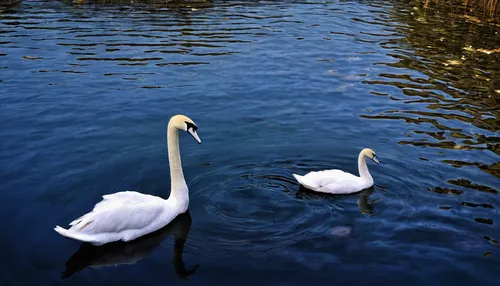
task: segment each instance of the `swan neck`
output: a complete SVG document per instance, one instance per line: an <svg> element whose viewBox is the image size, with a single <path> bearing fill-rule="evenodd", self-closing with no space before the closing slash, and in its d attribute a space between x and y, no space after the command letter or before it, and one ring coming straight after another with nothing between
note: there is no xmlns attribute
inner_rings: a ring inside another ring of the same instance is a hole
<svg viewBox="0 0 500 286"><path fill-rule="evenodd" d="M169 199L171 198L184 201L188 200L188 189L184 177L183 173L181 160L180 156L179 139L179 129L176 128L169 125L167 132L168 155L169 161L171 181L171 193Z"/></svg>
<svg viewBox="0 0 500 286"><path fill-rule="evenodd" d="M373 181L371 174L369 172L366 162L366 157L361 153L358 158L358 169L360 177L365 180L372 181Z"/></svg>

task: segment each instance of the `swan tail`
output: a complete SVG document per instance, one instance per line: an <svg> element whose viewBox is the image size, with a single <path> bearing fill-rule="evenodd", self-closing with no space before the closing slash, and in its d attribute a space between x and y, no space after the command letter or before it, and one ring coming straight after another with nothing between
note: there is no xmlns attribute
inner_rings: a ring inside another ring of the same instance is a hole
<svg viewBox="0 0 500 286"><path fill-rule="evenodd" d="M66 236L66 234L68 231L68 230L63 228L59 226L56 226L54 229L55 231L64 236Z"/></svg>
<svg viewBox="0 0 500 286"><path fill-rule="evenodd" d="M295 179L300 183L302 184L301 179L304 177L296 174L292 174Z"/></svg>
<svg viewBox="0 0 500 286"><path fill-rule="evenodd" d="M53 229L61 235L69 238L75 238L75 237L71 232L69 229L66 229L60 226L57 226Z"/></svg>
<svg viewBox="0 0 500 286"><path fill-rule="evenodd" d="M315 189L315 187L306 182L304 176L296 175L298 174L293 174L294 178L303 186L306 188L313 190Z"/></svg>
<svg viewBox="0 0 500 286"><path fill-rule="evenodd" d="M64 229L63 227L57 226L53 229L61 235L69 238L85 242L87 242L91 243L95 245L99 245L100 243L96 240L88 235L80 233L76 233L70 229Z"/></svg>
<svg viewBox="0 0 500 286"><path fill-rule="evenodd" d="M296 175L298 174L293 174L294 178L302 185L305 186L307 185L304 180L304 176Z"/></svg>

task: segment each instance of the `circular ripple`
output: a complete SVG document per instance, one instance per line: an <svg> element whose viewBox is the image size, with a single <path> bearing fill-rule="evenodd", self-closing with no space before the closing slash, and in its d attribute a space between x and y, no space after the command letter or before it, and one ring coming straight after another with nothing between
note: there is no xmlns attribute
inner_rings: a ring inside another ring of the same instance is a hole
<svg viewBox="0 0 500 286"><path fill-rule="evenodd" d="M274 252L321 233L326 233L330 230L327 223L332 215L330 208L335 204L332 200L311 200L305 201L303 196L298 195L299 186L292 177L292 167L281 164L272 164L260 166L252 164L219 168L212 172L199 177L189 186L193 191L191 209L193 216L193 225L190 235L191 247L202 249L205 255L221 257L226 257L236 255L262 255L270 252Z"/></svg>

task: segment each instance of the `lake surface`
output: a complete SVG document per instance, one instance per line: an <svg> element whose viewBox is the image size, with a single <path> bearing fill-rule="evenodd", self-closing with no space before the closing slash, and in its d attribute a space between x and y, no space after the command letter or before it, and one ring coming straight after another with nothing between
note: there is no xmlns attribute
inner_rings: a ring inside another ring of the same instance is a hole
<svg viewBox="0 0 500 286"><path fill-rule="evenodd" d="M500 259L500 146L500 78L499 27L465 18L459 12L415 8L405 1L218 1L190 4L104 3L93 1L25 1L0 13L0 96L1 132L0 148L1 285L227 285L494 285L499 283ZM90 210L103 194L129 189L168 198L170 183L165 134L169 117L182 112L196 121L203 144L199 145L185 132L180 137L184 173L190 189L190 211L169 227L133 243L96 248L60 236L52 228L57 225L66 226L73 219ZM291 175L334 167L357 174L357 156L365 146L374 149L382 165L367 163L377 186L357 194L345 196L321 196L302 191ZM92 263L118 266L90 267Z"/></svg>

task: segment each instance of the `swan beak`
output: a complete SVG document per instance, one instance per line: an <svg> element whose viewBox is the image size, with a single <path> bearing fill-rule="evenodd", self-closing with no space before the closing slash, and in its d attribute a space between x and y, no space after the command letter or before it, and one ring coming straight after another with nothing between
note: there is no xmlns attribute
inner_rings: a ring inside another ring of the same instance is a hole
<svg viewBox="0 0 500 286"><path fill-rule="evenodd" d="M372 160L378 164L380 164L379 160L375 157L373 157Z"/></svg>
<svg viewBox="0 0 500 286"><path fill-rule="evenodd" d="M201 140L198 135L196 131L194 130L192 129L194 128L190 128L186 131L190 134L191 134L194 139L200 144L201 144Z"/></svg>

